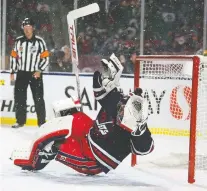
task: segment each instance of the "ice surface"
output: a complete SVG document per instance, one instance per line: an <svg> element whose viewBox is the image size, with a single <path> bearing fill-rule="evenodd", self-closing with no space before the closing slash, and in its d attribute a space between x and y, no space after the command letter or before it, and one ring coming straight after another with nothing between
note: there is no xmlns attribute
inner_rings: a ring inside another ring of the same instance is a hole
<svg viewBox="0 0 207 191"><path fill-rule="evenodd" d="M14 147L21 142L31 137L35 130L35 128L29 128L29 127L18 129L13 129L6 127L2 127L0 130L0 163L0 190L3 191L69 191L123 191L180 191L198 191L207 190L207 171L197 173L197 180L195 184L191 185L187 183L187 153L188 149L187 138L178 138L159 136L155 136L155 151L150 155L138 158L139 165L134 168L130 167L130 156L114 171L106 175L102 174L95 176L87 176L79 174L67 167L53 160L44 170L37 172L31 172L21 171L19 167L14 166L10 159L11 153Z"/></svg>

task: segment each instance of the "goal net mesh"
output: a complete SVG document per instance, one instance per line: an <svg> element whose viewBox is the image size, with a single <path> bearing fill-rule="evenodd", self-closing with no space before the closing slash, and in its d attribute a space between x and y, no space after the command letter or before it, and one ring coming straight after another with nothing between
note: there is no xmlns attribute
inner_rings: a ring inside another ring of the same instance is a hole
<svg viewBox="0 0 207 191"><path fill-rule="evenodd" d="M207 170L207 60L205 59L201 60L201 61L199 65L199 72L198 77L199 75L198 84L198 89L197 116L196 136L196 167L200 169L203 169Z"/></svg>
<svg viewBox="0 0 207 191"><path fill-rule="evenodd" d="M190 108L192 104L197 104L196 113L196 131L195 135L190 135L196 137L195 152L196 152L195 163L195 169L207 170L207 57L199 57L200 61L198 65L198 83L197 88L191 87L196 85L192 81L196 76L192 75L192 70L194 63L193 57L176 57L171 56L171 57L142 56L137 58L137 64L139 64L139 72L135 70L135 81L138 80L137 86L139 86L144 89L148 89L148 93L143 96L149 97L149 91L153 94L154 90L154 97L157 104L155 104L156 110L156 116L154 111L152 111L152 102L149 98L149 125L153 134L158 134L176 136L182 136L189 137L190 133L190 128L193 128L191 124L191 118L192 112ZM176 149L178 152L173 155L179 160L178 166L188 167L188 159L189 149L187 146L179 155L179 147L182 147L182 138L179 141L180 146L176 144ZM197 95L197 103L192 98L192 89L197 89L196 93ZM156 117L159 120L165 121L162 128L156 121ZM175 165L169 162L169 167ZM158 90L159 95L155 95ZM190 139L186 139L188 144ZM169 118L165 116L169 114ZM173 160L173 156L171 156L171 160ZM162 94L164 98L162 100ZM162 162L156 162L160 164Z"/></svg>

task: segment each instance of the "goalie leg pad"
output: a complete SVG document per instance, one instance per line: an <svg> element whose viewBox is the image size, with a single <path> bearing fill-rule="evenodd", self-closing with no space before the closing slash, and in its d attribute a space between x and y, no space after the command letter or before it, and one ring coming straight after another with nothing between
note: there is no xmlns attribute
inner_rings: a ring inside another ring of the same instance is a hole
<svg viewBox="0 0 207 191"><path fill-rule="evenodd" d="M68 138L66 142L63 144L61 146L56 157L56 160L71 168L80 173L86 174L89 175L94 175L98 174L102 172L102 170L97 162L94 157L90 149L89 148L88 142L84 140L77 140L70 137L71 138Z"/></svg>
<svg viewBox="0 0 207 191"><path fill-rule="evenodd" d="M14 162L15 165L22 167L23 170L40 170L44 168L49 162L55 158L56 154L57 153L52 152L52 150L48 152L45 149L46 146L52 143L52 144L56 141L64 140L67 135L69 134L69 130L68 129L64 129L64 130L55 131L40 138L36 140L33 144L30 154L29 159L15 159Z"/></svg>

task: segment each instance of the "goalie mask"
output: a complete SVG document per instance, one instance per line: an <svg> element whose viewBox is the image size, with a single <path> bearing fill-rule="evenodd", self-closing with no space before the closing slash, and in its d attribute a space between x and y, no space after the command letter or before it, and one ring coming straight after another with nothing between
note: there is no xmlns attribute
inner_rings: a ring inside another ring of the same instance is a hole
<svg viewBox="0 0 207 191"><path fill-rule="evenodd" d="M78 100L73 99L75 98L70 97L70 98L58 101L53 103L53 110L56 118L57 117L62 117L67 115L71 115L79 111L79 109L81 106L80 101Z"/></svg>

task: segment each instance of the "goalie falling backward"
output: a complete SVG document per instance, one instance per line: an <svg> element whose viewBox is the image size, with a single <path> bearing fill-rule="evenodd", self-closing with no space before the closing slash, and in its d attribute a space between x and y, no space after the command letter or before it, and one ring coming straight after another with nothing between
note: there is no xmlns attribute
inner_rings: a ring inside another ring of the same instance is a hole
<svg viewBox="0 0 207 191"><path fill-rule="evenodd" d="M11 157L15 164L25 170L35 171L45 168L51 160L55 160L71 168L80 173L91 175L95 175L102 172L107 173L115 168L131 153L138 155L145 155L151 153L154 147L154 143L147 125L148 109L145 100L142 96L142 90L138 89L129 95L125 95L116 89L119 85L119 80L122 73L123 67L116 56L113 53L108 60L102 59L103 71L96 71L93 76L93 87L95 98L102 107L97 117L94 121L88 116L79 110L81 105L79 100L72 96L69 99L56 102L53 107L56 115L56 117L43 125L38 129L34 140L28 142L28 149L24 151L20 148L14 150Z"/></svg>

